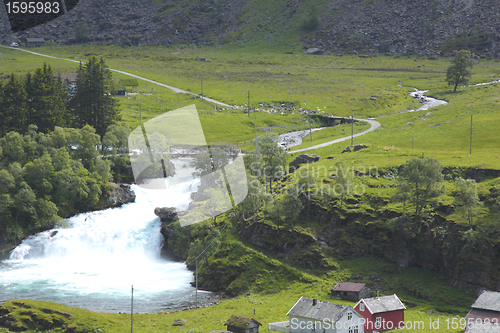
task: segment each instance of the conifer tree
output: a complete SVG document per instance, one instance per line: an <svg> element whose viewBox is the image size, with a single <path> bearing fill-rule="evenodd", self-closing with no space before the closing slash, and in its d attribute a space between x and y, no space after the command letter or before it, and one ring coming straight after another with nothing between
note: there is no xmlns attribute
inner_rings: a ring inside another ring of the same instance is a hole
<svg viewBox="0 0 500 333"><path fill-rule="evenodd" d="M101 57L100 61L96 56L91 56L86 64L80 64L77 72L78 76L76 81L77 89L71 104L73 117L73 124L77 127L82 127L88 124L95 128L97 133L102 137L105 133L107 127L120 119L117 101L111 96L112 84L112 77L110 71Z"/></svg>

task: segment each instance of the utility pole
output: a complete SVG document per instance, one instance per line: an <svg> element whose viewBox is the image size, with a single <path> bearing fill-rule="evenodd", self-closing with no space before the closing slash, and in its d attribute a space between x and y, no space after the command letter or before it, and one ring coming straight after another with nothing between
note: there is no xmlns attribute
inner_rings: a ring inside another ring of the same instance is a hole
<svg viewBox="0 0 500 333"><path fill-rule="evenodd" d="M353 115L353 110L351 113L351 148L353 145L353 126L354 122Z"/></svg>
<svg viewBox="0 0 500 333"><path fill-rule="evenodd" d="M255 140L256 152L256 156L258 153L258 145L257 136L256 121L256 115L255 118L254 122L255 132Z"/></svg>
<svg viewBox="0 0 500 333"><path fill-rule="evenodd" d="M201 77L201 98L203 101L203 80Z"/></svg>
<svg viewBox="0 0 500 333"><path fill-rule="evenodd" d="M250 90L248 90L248 101L247 105L248 109L248 116L249 118L250 106L250 101L249 103L250 97Z"/></svg>
<svg viewBox="0 0 500 333"><path fill-rule="evenodd" d="M133 333L133 289L134 291L133 286L132 284L131 291L131 333Z"/></svg>
<svg viewBox="0 0 500 333"><path fill-rule="evenodd" d="M196 279L195 283L196 285L196 310L198 307L198 294L197 296L198 292L198 260L196 257L196 273L195 277Z"/></svg>
<svg viewBox="0 0 500 333"><path fill-rule="evenodd" d="M311 123L310 112L308 112L309 121L310 133L310 140L312 143L312 134Z"/></svg>
<svg viewBox="0 0 500 333"><path fill-rule="evenodd" d="M473 122L473 116L471 113L471 117L470 132L470 155L472 152L472 138Z"/></svg>

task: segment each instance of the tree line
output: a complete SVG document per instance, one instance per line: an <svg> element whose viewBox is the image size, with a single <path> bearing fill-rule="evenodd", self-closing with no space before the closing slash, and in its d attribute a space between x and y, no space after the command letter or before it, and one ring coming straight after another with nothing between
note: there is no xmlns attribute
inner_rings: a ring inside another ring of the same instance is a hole
<svg viewBox="0 0 500 333"><path fill-rule="evenodd" d="M46 133L54 130L55 126L64 127L75 127L80 128L88 124L93 127L98 135L103 136L108 126L120 120L117 100L110 95L113 88L113 82L111 74L103 59L91 56L85 64L80 63L77 74L75 95L71 96L70 81L63 82L60 75L55 74L51 66L46 63L41 67L23 76L17 76L12 73L6 83L0 82L0 117L2 121L0 127L0 138L10 131L22 133L27 133L30 125L37 125L38 131Z"/></svg>
<svg viewBox="0 0 500 333"><path fill-rule="evenodd" d="M120 125L112 125L104 136L103 143L93 127L86 125L80 129L56 127L48 134L38 131L36 125L30 125L25 135L12 131L0 139L0 233L6 234L8 238L20 238L35 231L51 228L64 217L69 217L76 213L95 209L98 205L105 205L105 196L108 191L108 182L113 179L112 168L116 161L122 168L123 160L115 154L125 149L128 128ZM97 157L102 153L99 146L114 158L105 159Z"/></svg>

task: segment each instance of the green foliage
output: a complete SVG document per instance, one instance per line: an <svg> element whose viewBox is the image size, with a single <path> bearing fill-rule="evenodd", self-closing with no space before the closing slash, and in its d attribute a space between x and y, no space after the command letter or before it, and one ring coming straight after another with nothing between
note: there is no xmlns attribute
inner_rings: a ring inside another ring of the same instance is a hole
<svg viewBox="0 0 500 333"><path fill-rule="evenodd" d="M335 193L340 195L341 202L340 209L344 209L343 208L344 199L346 195L346 191L352 184L353 178L353 174L351 168L353 168L349 166L344 162L338 162L335 164L336 174L334 175L335 183L333 188Z"/></svg>
<svg viewBox="0 0 500 333"><path fill-rule="evenodd" d="M6 233L8 238L13 237L19 237L24 234L53 227L60 219L59 214L66 217L80 211L85 211L96 206L101 198L106 185L112 178L110 170L111 161L97 158L98 154L97 148L100 141L93 128L88 125L79 130L58 127L52 132L48 134L38 132L36 125L31 125L27 134L23 136L16 132L10 132L0 140L0 146L3 153L0 159L0 193L2 204L0 204L0 232ZM91 171L84 169L85 164Z"/></svg>
<svg viewBox="0 0 500 333"><path fill-rule="evenodd" d="M454 85L454 92L456 92L457 87L459 84L463 85L467 85L473 73L467 68L472 68L473 65L470 51L464 50L458 51L458 55L452 60L452 64L448 67L447 71L446 80L449 86Z"/></svg>
<svg viewBox="0 0 500 333"><path fill-rule="evenodd" d="M442 194L443 189L440 185L443 179L442 172L442 166L439 161L430 157L424 158L415 158L410 160L404 165L400 174L399 185L398 185L400 193L405 197L408 197L415 206L415 217L416 221L422 221L422 211L430 204L432 199L437 197Z"/></svg>
<svg viewBox="0 0 500 333"><path fill-rule="evenodd" d="M247 174L248 186L248 192L247 196L241 204L240 206L243 212L243 215L247 214L247 213L252 215L254 224L256 221L256 216L260 208L267 204L271 199L271 195L267 193L265 188L260 181L249 174Z"/></svg>
<svg viewBox="0 0 500 333"><path fill-rule="evenodd" d="M8 131L17 131L21 133L27 132L31 124L37 125L38 130L45 132L53 130L55 126L61 126L67 124L67 96L62 82L59 77L54 78L54 73L52 67L44 63L43 67L36 68L33 74L29 71L25 76L24 80L16 77L13 73L5 86L0 85L0 116L3 120L0 126L0 136L4 136Z"/></svg>
<svg viewBox="0 0 500 333"><path fill-rule="evenodd" d="M283 177L287 159L287 155L283 148L278 145L279 137L276 133L269 133L258 138L256 143L258 154L262 155L263 167L258 176L264 176L269 183L270 192L272 190L272 181L275 179L279 179Z"/></svg>
<svg viewBox="0 0 500 333"><path fill-rule="evenodd" d="M77 71L76 89L76 93L70 103L71 111L73 118L73 124L77 127L82 127L88 124L95 128L97 134L102 137L105 133L107 128L115 122L120 120L121 116L118 110L118 101L110 95L113 89L113 84L111 72L108 68L102 57L99 59L94 56L89 58L87 63L80 65Z"/></svg>
<svg viewBox="0 0 500 333"><path fill-rule="evenodd" d="M24 85L22 81L11 74L10 78L6 85L1 89L2 95L2 104L0 110L0 115L2 119L1 136L3 136L9 131L25 131L27 127L26 102L27 97Z"/></svg>
<svg viewBox="0 0 500 333"><path fill-rule="evenodd" d="M455 197L455 202L458 206L457 210L466 216L468 220L469 224L469 228L472 229L473 222L473 218L478 215L479 211L480 201L477 192L477 185L475 180L471 179L464 180L464 179L460 177L455 180L455 185L457 189L457 193Z"/></svg>
<svg viewBox="0 0 500 333"><path fill-rule="evenodd" d="M107 154L111 153L114 157L117 154L123 154L128 152L128 137L130 133L129 127L125 124L113 124L107 128L106 132L102 140L102 154Z"/></svg>
<svg viewBox="0 0 500 333"><path fill-rule="evenodd" d="M40 132L46 132L54 129L55 126L60 126L67 125L67 95L62 82L59 76L54 79L54 72L51 66L44 63L43 67L35 69L34 74L28 73L25 79L25 88L27 95L27 115L26 124L35 124Z"/></svg>

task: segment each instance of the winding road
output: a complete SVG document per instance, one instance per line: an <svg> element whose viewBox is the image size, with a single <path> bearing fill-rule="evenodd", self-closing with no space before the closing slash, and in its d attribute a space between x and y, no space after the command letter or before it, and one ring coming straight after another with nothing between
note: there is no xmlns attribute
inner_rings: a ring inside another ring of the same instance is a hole
<svg viewBox="0 0 500 333"><path fill-rule="evenodd" d="M111 71L125 75L147 82L169 89L176 93L190 94L196 96L200 95L187 91L165 84L130 73L115 69L110 68ZM402 112L411 112L423 110L443 104L447 102L437 100L426 96L424 96L425 91L416 91L411 94L413 98L420 99L425 105L416 110L408 110ZM347 136L309 147L292 151L289 151L289 153L303 152L325 147L337 143L349 140L352 136ZM0 45L0 47L29 53L35 55L59 60L68 61L76 63L80 63L80 61L70 59L47 55L19 48L4 46ZM370 124L370 128L360 133L354 135L353 137L358 137L374 131L382 125L379 122L373 119L368 119L354 118L354 120L366 122ZM229 108L235 107L225 103L209 98L204 97L204 100L217 105ZM495 83L499 82L499 79L496 80L489 83Z"/></svg>

